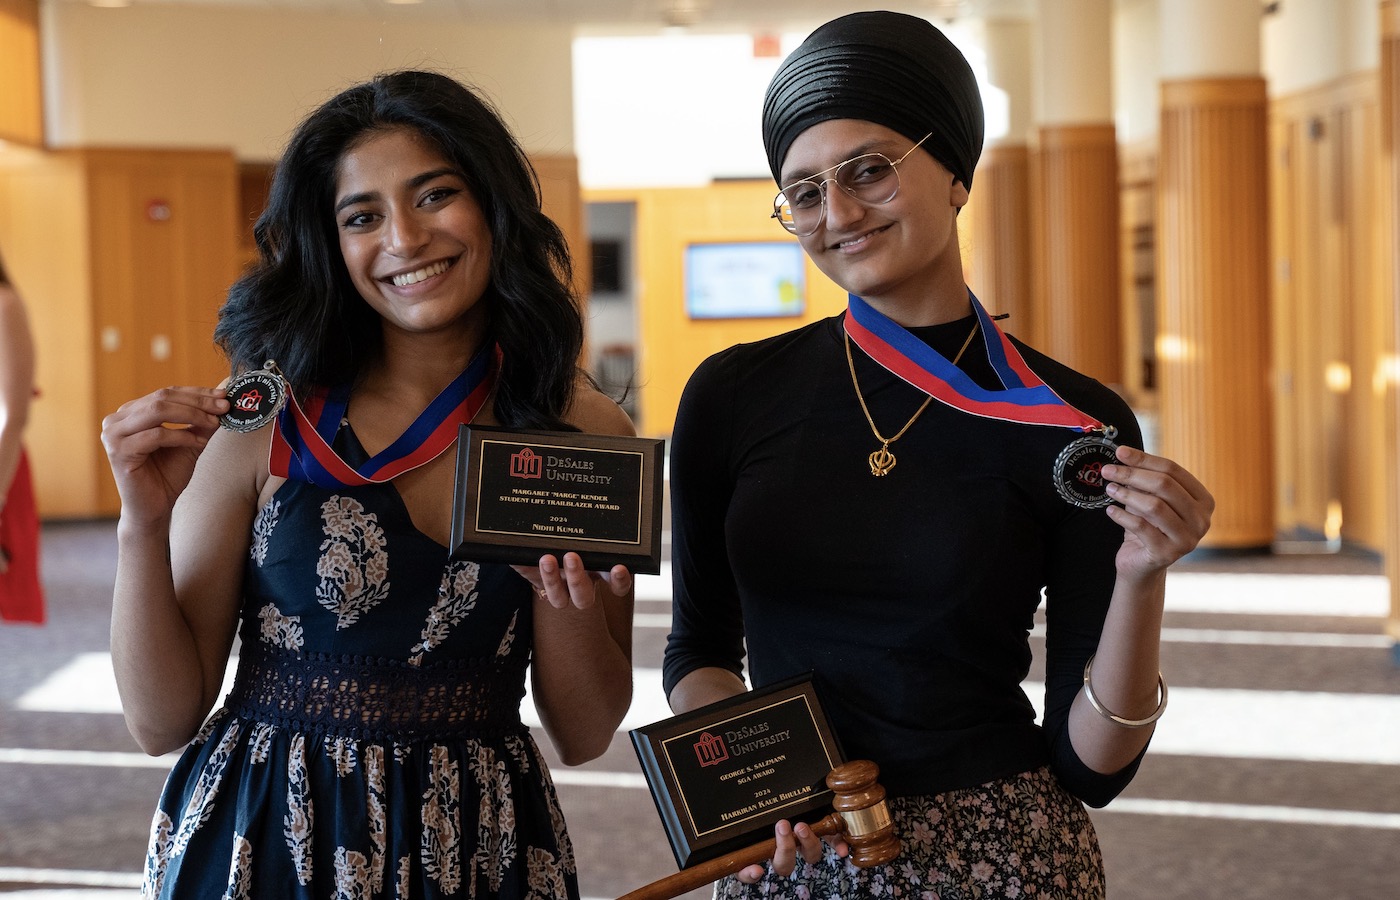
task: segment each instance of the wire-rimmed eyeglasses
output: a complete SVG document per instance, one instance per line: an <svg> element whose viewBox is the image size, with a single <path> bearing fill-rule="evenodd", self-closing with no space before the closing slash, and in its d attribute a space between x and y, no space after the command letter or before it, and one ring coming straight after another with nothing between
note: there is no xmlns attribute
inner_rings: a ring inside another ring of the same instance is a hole
<svg viewBox="0 0 1400 900"><path fill-rule="evenodd" d="M867 205L881 205L896 197L900 185L897 167L930 136L931 132L922 138L897 160L891 160L882 153L870 152L847 160L817 174L784 187L774 199L772 216L789 232L802 236L813 234L824 219L826 207L826 184L834 181L846 194Z"/></svg>

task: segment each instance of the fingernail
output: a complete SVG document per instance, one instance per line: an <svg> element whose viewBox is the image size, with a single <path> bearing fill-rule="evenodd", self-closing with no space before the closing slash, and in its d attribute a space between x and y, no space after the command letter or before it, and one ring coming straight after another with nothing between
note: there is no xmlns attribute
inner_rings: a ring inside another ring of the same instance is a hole
<svg viewBox="0 0 1400 900"><path fill-rule="evenodd" d="M792 830L790 825L786 820L782 820L777 823L777 834L785 836L791 833Z"/></svg>

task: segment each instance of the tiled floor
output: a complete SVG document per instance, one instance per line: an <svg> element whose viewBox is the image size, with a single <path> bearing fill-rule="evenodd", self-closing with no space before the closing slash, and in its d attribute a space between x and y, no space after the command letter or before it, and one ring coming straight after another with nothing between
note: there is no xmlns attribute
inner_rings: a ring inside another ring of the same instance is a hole
<svg viewBox="0 0 1400 900"><path fill-rule="evenodd" d="M1388 592L1378 561L1360 555L1192 559L1170 576L1163 666L1173 690L1172 704L1136 781L1118 801L1093 815L1103 845L1113 900L1378 898L1395 896L1400 844L1400 674L1381 628ZM44 629L0 625L0 893L49 900L133 899L150 813L169 762L140 756L120 720L106 652L111 582L115 566L113 524L53 524L45 531L45 573L52 619ZM593 898L612 897L673 871L675 867L625 734L620 732L604 757L578 769L554 768L577 851L584 894ZM625 728L668 716L659 690L659 666L669 619L668 581L659 577L640 579L636 637L637 699Z"/></svg>

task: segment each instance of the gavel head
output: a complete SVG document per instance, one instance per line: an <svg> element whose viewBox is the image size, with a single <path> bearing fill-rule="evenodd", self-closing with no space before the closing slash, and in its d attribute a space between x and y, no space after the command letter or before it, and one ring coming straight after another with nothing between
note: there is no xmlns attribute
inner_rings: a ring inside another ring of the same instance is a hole
<svg viewBox="0 0 1400 900"><path fill-rule="evenodd" d="M877 783L878 766L869 760L854 760L838 766L826 778L827 785L834 792L833 807L844 823L843 835L851 849L851 862L862 868L892 862L901 852L900 840L893 833L892 821L885 799L885 790Z"/></svg>

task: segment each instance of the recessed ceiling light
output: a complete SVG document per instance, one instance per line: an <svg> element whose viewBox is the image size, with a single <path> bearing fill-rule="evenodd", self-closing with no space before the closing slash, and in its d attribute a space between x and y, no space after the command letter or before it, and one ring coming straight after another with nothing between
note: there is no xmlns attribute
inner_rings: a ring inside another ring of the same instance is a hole
<svg viewBox="0 0 1400 900"><path fill-rule="evenodd" d="M126 8L132 5L132 0L87 0L92 7L101 8Z"/></svg>
<svg viewBox="0 0 1400 900"><path fill-rule="evenodd" d="M424 0L386 0L387 3L391 5L416 5L422 3Z"/></svg>

